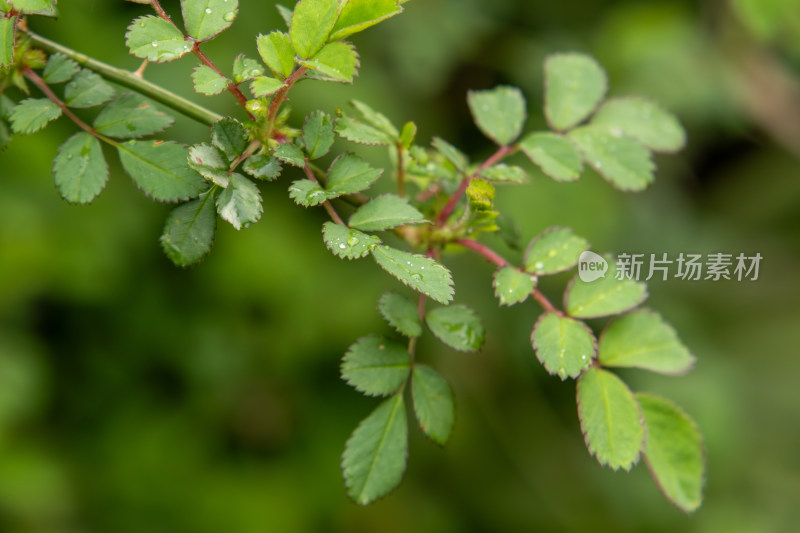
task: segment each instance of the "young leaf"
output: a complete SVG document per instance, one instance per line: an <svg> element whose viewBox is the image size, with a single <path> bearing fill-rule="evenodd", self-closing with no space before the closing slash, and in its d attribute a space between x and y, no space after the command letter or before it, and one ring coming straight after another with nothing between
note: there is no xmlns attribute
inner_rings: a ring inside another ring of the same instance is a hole
<svg viewBox="0 0 800 533"><path fill-rule="evenodd" d="M265 155L255 155L248 158L245 162L243 166L244 171L255 178L268 181L272 181L276 179L280 176L282 169L280 161L276 158Z"/></svg>
<svg viewBox="0 0 800 533"><path fill-rule="evenodd" d="M454 146L443 139L439 137L433 137L432 144L436 150L440 152L448 161L450 161L457 170L462 173L466 172L469 162L466 156Z"/></svg>
<svg viewBox="0 0 800 533"><path fill-rule="evenodd" d="M561 131L569 130L587 118L594 111L605 95L607 88L607 79L602 67L592 58L584 54L571 53L551 55L545 62L545 114L549 124L554 130Z"/></svg>
<svg viewBox="0 0 800 533"><path fill-rule="evenodd" d="M523 183L527 181L527 175L524 169L517 166L511 166L501 163L491 166L481 171L480 176L485 179L496 182L517 183Z"/></svg>
<svg viewBox="0 0 800 533"><path fill-rule="evenodd" d="M507 146L514 142L519 136L527 116L525 97L517 87L500 86L490 90L478 91L469 91L468 96L468 103L474 120L479 129L488 137L501 146Z"/></svg>
<svg viewBox="0 0 800 533"><path fill-rule="evenodd" d="M647 440L644 452L645 461L656 484L669 501L683 511L689 513L697 509L701 504L705 471L704 450L702 438L695 424L688 415L670 401L653 395L640 393L636 395L643 412L647 431Z"/></svg>
<svg viewBox="0 0 800 533"><path fill-rule="evenodd" d="M399 140L402 147L406 149L410 148L416 138L418 132L418 128L414 122L406 122L403 127L401 131Z"/></svg>
<svg viewBox="0 0 800 533"><path fill-rule="evenodd" d="M327 40L338 18L342 5L341 0L300 0L295 7L293 14L289 32L293 48L301 58L308 59L315 55L323 46Z"/></svg>
<svg viewBox="0 0 800 533"><path fill-rule="evenodd" d="M650 151L642 145L635 141L626 137L617 136L602 129L597 126L586 126L574 130L569 133L569 138L577 144L581 151L585 161L616 188L625 191L641 191L654 181L654 174L655 166L652 160Z"/></svg>
<svg viewBox="0 0 800 533"><path fill-rule="evenodd" d="M192 146L189 150L189 156L188 160L189 166L198 172L204 177L221 187L226 188L230 184L229 166L222 151L214 145L203 144Z"/></svg>
<svg viewBox="0 0 800 533"><path fill-rule="evenodd" d="M394 139L382 131L370 125L348 116L341 116L336 121L336 133L341 137L352 142L365 145L393 145Z"/></svg>
<svg viewBox="0 0 800 533"><path fill-rule="evenodd" d="M396 0L349 0L345 4L328 40L334 41L346 38L353 34L364 30L402 12L402 8L398 6Z"/></svg>
<svg viewBox="0 0 800 533"><path fill-rule="evenodd" d="M365 231L385 231L406 224L413 224L427 222L424 216L405 199L395 195L389 194L376 197L357 209L348 222L351 227Z"/></svg>
<svg viewBox="0 0 800 533"><path fill-rule="evenodd" d="M330 222L326 222L323 226L323 239L327 248L335 255L341 258L352 259L361 258L369 254L381 241L378 237L372 236L336 223Z"/></svg>
<svg viewBox="0 0 800 533"><path fill-rule="evenodd" d="M196 92L207 95L215 95L220 93L226 89L229 83L228 79L221 75L211 68L205 65L197 65L192 73L192 79L194 88Z"/></svg>
<svg viewBox="0 0 800 533"><path fill-rule="evenodd" d="M405 406L402 394L397 394L382 403L365 419L359 425L347 441L341 463L348 494L357 504L366 505L390 492L400 483L406 467L408 447L408 427Z"/></svg>
<svg viewBox="0 0 800 533"><path fill-rule="evenodd" d="M500 301L501 305L513 305L525 301L534 289L535 285L535 278L530 274L520 271L513 267L508 266L500 269L494 274L494 281L495 295Z"/></svg>
<svg viewBox="0 0 800 533"><path fill-rule="evenodd" d="M309 155L309 159L313 160L322 157L328 153L335 139L334 135L332 118L328 114L318 110L311 113L305 119L303 130L303 141Z"/></svg>
<svg viewBox="0 0 800 533"><path fill-rule="evenodd" d="M176 60L192 50L192 45L186 41L182 32L169 22L159 17L148 15L134 20L128 28L126 35L126 44L131 54L139 58L160 63Z"/></svg>
<svg viewBox="0 0 800 533"><path fill-rule="evenodd" d="M567 138L558 134L546 133L532 133L524 138L520 143L521 150L547 175L557 181L573 181L578 179L583 170L583 162L581 154L577 147Z"/></svg>
<svg viewBox="0 0 800 533"><path fill-rule="evenodd" d="M197 199L179 206L174 209L168 217L160 241L165 253L174 264L181 267L187 267L200 261L209 253L214 242L217 220L214 198L215 194L213 190L203 194Z"/></svg>
<svg viewBox="0 0 800 533"><path fill-rule="evenodd" d="M589 249L590 244L584 239L574 234L571 228L553 227L548 229L532 240L526 251L524 261L524 270L540 275L554 274L568 270L577 264L581 253Z"/></svg>
<svg viewBox="0 0 800 533"><path fill-rule="evenodd" d="M3 69L13 64L14 58L14 47L16 23L17 19L16 17L8 18L0 17L0 69Z"/></svg>
<svg viewBox="0 0 800 533"><path fill-rule="evenodd" d="M531 338L537 357L550 374L559 376L563 381L568 377L575 378L580 375L583 370L591 364L596 352L596 340L590 329L582 322L550 312L542 315L534 327Z"/></svg>
<svg viewBox="0 0 800 533"><path fill-rule="evenodd" d="M233 118L227 117L215 123L212 128L212 144L221 150L232 164L248 148L249 137L243 125Z"/></svg>
<svg viewBox="0 0 800 533"><path fill-rule="evenodd" d="M232 173L229 184L219 195L217 199L217 210L220 217L229 222L237 230L256 222L260 219L263 212L262 201L259 189L254 183L247 178L237 173Z"/></svg>
<svg viewBox="0 0 800 533"><path fill-rule="evenodd" d="M288 143L282 143L274 150L274 156L281 161L292 165L299 168L303 168L305 165L305 159L302 150L295 145Z"/></svg>
<svg viewBox="0 0 800 533"><path fill-rule="evenodd" d="M350 83L352 82L359 65L358 55L353 44L342 42L333 42L326 45L310 59L299 61L302 65L319 73L335 81Z"/></svg>
<svg viewBox="0 0 800 533"><path fill-rule="evenodd" d="M43 99L28 99L24 100L14 107L9 118L13 132L28 135L36 132L42 129L51 121L60 117L62 113L61 108L50 100L45 98Z"/></svg>
<svg viewBox="0 0 800 533"><path fill-rule="evenodd" d="M81 69L76 62L61 53L56 53L49 56L47 64L43 72L42 79L49 84L56 84L68 81Z"/></svg>
<svg viewBox="0 0 800 533"><path fill-rule="evenodd" d="M409 287L422 293L436 301L446 305L453 299L454 290L452 276L449 270L434 260L420 255L416 255L389 247L381 245L372 249L372 255L376 262L387 272Z"/></svg>
<svg viewBox="0 0 800 533"><path fill-rule="evenodd" d="M425 318L430 329L439 340L456 350L465 352L478 351L484 343L485 333L480 320L473 310L463 305L452 305L447 307L440 307L429 312Z"/></svg>
<svg viewBox="0 0 800 533"><path fill-rule="evenodd" d="M98 74L87 70L82 70L66 85L65 92L65 104L70 107L77 108L87 108L96 106L104 103L111 99L114 95L115 91L113 87L102 79Z"/></svg>
<svg viewBox="0 0 800 533"><path fill-rule="evenodd" d="M627 471L637 462L644 446L645 436L639 405L628 387L613 373L597 368L591 367L578 379L577 392L578 410L581 427L590 453L595 455L600 464L616 470L620 467Z"/></svg>
<svg viewBox="0 0 800 533"><path fill-rule="evenodd" d="M568 315L578 318L595 318L619 314L629 310L641 304L648 296L646 284L629 279L616 279L616 266L612 260L604 277L588 282L584 282L577 276L573 279L568 287L564 297L565 309Z"/></svg>
<svg viewBox="0 0 800 533"><path fill-rule="evenodd" d="M681 342L673 328L663 320L660 315L650 310L642 309L629 314L615 321L605 330L600 339L598 358L602 366L617 367L635 367L666 374L681 374L687 372L694 363L695 359Z"/></svg>
<svg viewBox="0 0 800 533"><path fill-rule="evenodd" d="M326 189L331 193L330 198L346 194L352 194L360 192L368 188L382 175L384 169L376 169L372 167L365 161L357 156L349 153L345 153L337 157L333 162L328 170L327 183Z"/></svg>
<svg viewBox="0 0 800 533"><path fill-rule="evenodd" d="M423 432L438 444L443 446L448 440L453 428L455 416L455 408L452 389L446 380L435 370L425 365L417 364L413 368L412 385L412 394L415 413Z"/></svg>
<svg viewBox="0 0 800 533"><path fill-rule="evenodd" d="M363 394L371 396L387 396L395 393L406 381L410 373L411 360L406 346L379 336L374 335L361 338L349 348L344 357L341 367L342 378L350 385Z"/></svg>
<svg viewBox="0 0 800 533"><path fill-rule="evenodd" d="M639 142L653 151L670 153L678 151L684 147L686 140L686 135L682 126L676 117L659 106L642 98L630 97L610 100L603 104L591 121L591 125L603 128L615 135L623 134Z"/></svg>
<svg viewBox="0 0 800 533"><path fill-rule="evenodd" d="M278 79L265 76L258 76L251 82L250 89L254 96L258 98L274 94L280 90L283 86L283 81Z"/></svg>
<svg viewBox="0 0 800 533"><path fill-rule="evenodd" d="M416 305L404 296L394 292L386 292L380 298L378 302L378 310L385 320L400 333L408 337L417 337L421 335L423 331L420 316Z"/></svg>
<svg viewBox="0 0 800 533"><path fill-rule="evenodd" d="M233 74L234 82L237 84L254 79L255 78L264 74L264 71L260 64L255 60L248 58L243 54L239 54L234 61Z"/></svg>
<svg viewBox="0 0 800 533"><path fill-rule="evenodd" d="M319 205L328 200L328 195L324 189L317 183L308 179L302 179L292 183L288 190L292 199L299 205L306 207Z"/></svg>
<svg viewBox="0 0 800 533"><path fill-rule="evenodd" d="M187 33L196 40L203 41L209 40L231 26L238 13L238 0L181 0L182 15Z"/></svg>
<svg viewBox="0 0 800 533"><path fill-rule="evenodd" d="M53 171L56 185L62 197L69 202L83 204L91 202L104 188L108 179L108 167L103 155L101 146L98 140L88 133L81 132L74 135L61 146L53 164Z"/></svg>
<svg viewBox="0 0 800 533"><path fill-rule="evenodd" d="M139 189L154 200L165 202L177 202L196 197L209 186L203 177L188 166L188 150L183 146L172 142L154 141L130 141L117 146L122 166L133 179Z"/></svg>
<svg viewBox="0 0 800 533"><path fill-rule="evenodd" d="M257 45L259 53L262 59L267 66L277 78L285 79L291 75L293 71L295 63L295 54L288 35L282 32L275 31L267 35L259 35L257 39Z"/></svg>
<svg viewBox="0 0 800 533"><path fill-rule="evenodd" d="M137 93L129 92L119 96L99 113L93 124L96 131L107 136L125 139L142 137L163 131L173 125L174 119L156 108L153 103Z"/></svg>

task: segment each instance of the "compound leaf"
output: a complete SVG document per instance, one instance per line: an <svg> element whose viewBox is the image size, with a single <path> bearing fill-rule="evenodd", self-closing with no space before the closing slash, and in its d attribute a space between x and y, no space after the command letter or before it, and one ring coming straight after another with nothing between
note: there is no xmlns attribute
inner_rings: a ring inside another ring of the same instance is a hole
<svg viewBox="0 0 800 533"><path fill-rule="evenodd" d="M407 298L395 292L386 292L380 298L378 302L378 310L385 320L400 333L408 337L418 337L423 333L422 325L417 306Z"/></svg>
<svg viewBox="0 0 800 533"><path fill-rule="evenodd" d="M351 227L365 231L385 231L406 224L411 224L427 222L423 214L414 207L405 199L392 194L387 194L376 197L360 207L356 211L350 218L349 223Z"/></svg>
<svg viewBox="0 0 800 533"><path fill-rule="evenodd" d="M528 298L535 286L535 278L530 274L520 271L513 267L507 266L498 270L494 276L494 281L495 295L500 301L501 305L512 305L522 302Z"/></svg>
<svg viewBox="0 0 800 533"><path fill-rule="evenodd" d="M201 175L188 166L188 150L183 146L172 142L154 141L134 141L123 143L117 146L122 166L132 178L139 189L154 200L165 202L177 202L196 197L209 186Z"/></svg>
<svg viewBox="0 0 800 533"><path fill-rule="evenodd" d="M436 337L447 345L459 351L469 352L479 350L483 344L485 336L484 328L479 318L472 309L462 305L452 305L447 307L440 307L429 312L426 316L426 321L429 327Z"/></svg>
<svg viewBox="0 0 800 533"><path fill-rule="evenodd" d="M545 174L557 181L573 181L578 179L583 170L583 161L581 153L571 141L562 135L538 132L528 135L520 143L520 148Z"/></svg>
<svg viewBox="0 0 800 533"><path fill-rule="evenodd" d="M217 221L213 190L203 194L197 199L176 207L168 216L160 242L165 253L174 264L181 267L187 267L200 261L209 253L213 245Z"/></svg>
<svg viewBox="0 0 800 533"><path fill-rule="evenodd" d="M98 74L87 70L82 70L66 85L65 92L65 102L67 106L75 108L87 108L96 106L104 103L111 99L114 95L115 91L113 87L102 79Z"/></svg>
<svg viewBox="0 0 800 533"><path fill-rule="evenodd" d="M387 396L395 393L406 381L410 373L411 360L407 347L396 342L374 335L361 338L349 348L344 357L341 367L341 374L343 379L357 390L369 396Z"/></svg>
<svg viewBox="0 0 800 533"><path fill-rule="evenodd" d="M322 49L328 38L336 22L341 10L342 4L341 0L300 0L295 7L292 18L289 33L294 50L301 58L309 59Z"/></svg>
<svg viewBox="0 0 800 533"><path fill-rule="evenodd" d="M581 253L589 249L589 242L576 235L571 228L553 227L548 229L532 240L526 251L523 265L526 271L541 275L553 274L571 269L577 264Z"/></svg>
<svg viewBox="0 0 800 533"><path fill-rule="evenodd" d="M629 279L616 279L616 264L612 261L604 277L587 282L582 281L578 275L573 279L565 294L565 309L568 315L579 318L594 318L619 314L635 307L642 303L648 296L646 284Z"/></svg>
<svg viewBox="0 0 800 533"><path fill-rule="evenodd" d="M15 133L26 134L32 134L42 129L51 121L60 117L62 113L61 108L49 99L44 98L42 99L27 99L22 101L12 109L9 119L12 129Z"/></svg>
<svg viewBox="0 0 800 533"><path fill-rule="evenodd" d="M413 254L382 245L372 248L372 255L376 262L387 272L409 287L422 293L436 301L446 305L452 300L454 292L452 276L449 270L431 258Z"/></svg>
<svg viewBox="0 0 800 533"><path fill-rule="evenodd" d="M295 63L295 54L288 35L283 32L275 31L267 35L259 35L257 39L257 45L259 53L263 61L276 77L283 79L287 78L292 74Z"/></svg>
<svg viewBox="0 0 800 533"><path fill-rule="evenodd" d="M607 79L604 70L594 59L586 55L575 53L551 55L545 62L545 114L548 122L554 130L561 131L569 130L587 118L601 102L607 90Z"/></svg>
<svg viewBox="0 0 800 533"><path fill-rule="evenodd" d="M258 221L263 213L262 201L259 189L252 181L238 173L232 173L230 177L229 185L219 195L216 202L218 214L238 230Z"/></svg>
<svg viewBox="0 0 800 533"><path fill-rule="evenodd" d="M128 92L119 96L99 113L94 122L94 127L97 132L107 136L125 139L142 137L163 131L171 126L174 122L173 118L155 107L151 101L136 93Z"/></svg>
<svg viewBox="0 0 800 533"><path fill-rule="evenodd" d="M670 153L675 152L683 148L686 142L686 134L680 122L676 117L659 106L645 99L634 97L611 99L603 104L591 121L591 125L603 128L616 135L623 134L639 142L653 151Z"/></svg>
<svg viewBox="0 0 800 533"><path fill-rule="evenodd" d="M108 180L108 167L104 158L101 146L98 140L88 133L81 132L74 135L61 146L54 161L53 170L56 185L62 197L69 202L83 204L91 202L104 188Z"/></svg>
<svg viewBox="0 0 800 533"><path fill-rule="evenodd" d="M223 76L211 68L205 65L199 65L192 71L192 79L194 88L196 92L207 95L215 95L220 93L226 89L229 83L228 79Z"/></svg>
<svg viewBox="0 0 800 533"><path fill-rule="evenodd" d="M335 139L332 119L327 113L318 110L311 113L305 119L303 130L303 141L309 155L309 159L313 160L322 157L328 153Z"/></svg>
<svg viewBox="0 0 800 533"><path fill-rule="evenodd" d="M531 339L538 359L550 374L557 375L563 380L579 376L582 371L591 364L596 352L596 340L590 329L582 322L566 317L560 316L556 313L550 312L542 315L534 327Z"/></svg>
<svg viewBox="0 0 800 533"><path fill-rule="evenodd" d="M616 188L625 191L641 191L654 181L654 174L655 166L652 160L650 151L642 145L630 138L615 135L595 125L575 129L568 134L570 139L575 142L582 152L585 161Z"/></svg>
<svg viewBox="0 0 800 533"><path fill-rule="evenodd" d="M402 12L402 8L397 4L396 0L349 0L345 5L332 30L329 40L333 41L343 39L353 34L364 30Z"/></svg>
<svg viewBox="0 0 800 533"><path fill-rule="evenodd" d="M148 15L135 19L128 28L126 35L126 44L131 54L142 59L160 63L176 60L192 50L192 45L186 41L182 32L169 22L159 17Z"/></svg>
<svg viewBox="0 0 800 533"><path fill-rule="evenodd" d="M185 29L190 36L199 41L209 40L231 26L238 13L238 0L181 0L181 6Z"/></svg>
<svg viewBox="0 0 800 533"><path fill-rule="evenodd" d="M509 86L500 86L490 90L478 91L469 91L468 96L468 103L474 120L479 129L488 137L501 146L507 146L514 142L519 136L527 116L525 97L518 88Z"/></svg>
<svg viewBox="0 0 800 533"><path fill-rule="evenodd" d="M328 249L335 255L341 258L351 259L362 258L371 252L381 241L378 237L372 236L336 223L330 222L326 222L323 226L323 239Z"/></svg>
<svg viewBox="0 0 800 533"><path fill-rule="evenodd" d="M452 389L446 380L438 372L426 365L416 364L413 369L412 382L412 392L415 414L423 432L439 445L443 445L447 442L454 426L455 408Z"/></svg>
<svg viewBox="0 0 800 533"><path fill-rule="evenodd" d="M346 194L355 194L368 188L383 174L383 169L377 169L372 167L365 161L359 157L349 153L345 153L337 157L330 166L327 176L327 184L326 188L330 193L330 198Z"/></svg>

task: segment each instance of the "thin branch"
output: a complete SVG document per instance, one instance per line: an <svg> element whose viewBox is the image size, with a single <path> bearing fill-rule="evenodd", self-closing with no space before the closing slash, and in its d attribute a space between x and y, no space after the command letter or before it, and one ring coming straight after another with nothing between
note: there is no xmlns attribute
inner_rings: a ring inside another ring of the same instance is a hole
<svg viewBox="0 0 800 533"><path fill-rule="evenodd" d="M398 195L402 197L404 196L405 188L405 175L404 152L404 147L399 143L396 145L397 149L397 185Z"/></svg>
<svg viewBox="0 0 800 533"><path fill-rule="evenodd" d="M255 117L247 108L247 98L241 91L236 84L229 80L227 85L227 89L236 99L241 107L244 109L251 121L255 121ZM213 70L220 76L227 79L226 77L210 59L204 54L200 48L200 42L194 41L192 51L197 58L205 65Z"/></svg>
<svg viewBox="0 0 800 533"><path fill-rule="evenodd" d="M342 219L338 214L335 209L332 205L329 200L325 200L322 204L325 208L332 220L338 224L345 226L347 226ZM306 158L304 167L304 171L308 179L312 181L318 185L320 185L319 181L314 174L307 159Z"/></svg>
<svg viewBox="0 0 800 533"><path fill-rule="evenodd" d="M286 98L288 93L296 82L303 78L308 70L307 67L300 67L288 78L284 82L284 84L275 95L269 108L267 118L270 123L274 122L281 104Z"/></svg>

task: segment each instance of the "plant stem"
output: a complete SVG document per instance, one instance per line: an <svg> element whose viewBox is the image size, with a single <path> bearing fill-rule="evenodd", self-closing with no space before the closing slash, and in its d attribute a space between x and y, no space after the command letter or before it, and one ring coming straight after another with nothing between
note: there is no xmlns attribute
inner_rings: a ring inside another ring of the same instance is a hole
<svg viewBox="0 0 800 533"><path fill-rule="evenodd" d="M203 124L212 125L223 117L159 86L145 80L126 70L117 68L102 62L43 37L26 29L27 36L42 49L51 53L61 53L75 61L80 65L93 71L113 82L131 89L184 115Z"/></svg>
<svg viewBox="0 0 800 533"><path fill-rule="evenodd" d="M338 214L335 209L332 205L329 200L324 200L323 205L331 218L336 223L346 227L347 226L342 219ZM314 174L307 159L306 158L304 169L307 178L319 185L320 184L318 180Z"/></svg>
<svg viewBox="0 0 800 533"><path fill-rule="evenodd" d="M402 145L398 143L397 146L397 156L398 160L397 167L397 185L398 195L402 197L404 196L405 184L405 167L403 158L404 154L404 149Z"/></svg>
<svg viewBox="0 0 800 533"><path fill-rule="evenodd" d="M235 83L228 81L227 88L230 93L235 97L241 107L244 109L251 121L256 121L255 117L247 108L247 99ZM219 75L224 78L227 78L225 76L216 66L200 49L200 42L194 42L192 50L196 57L204 64L213 70Z"/></svg>
<svg viewBox="0 0 800 533"><path fill-rule="evenodd" d="M298 69L288 78L284 82L284 84L281 88L275 95L269 108L267 118L270 124L274 123L276 117L280 106L286 98L289 91L295 83L305 76L308 69L303 66Z"/></svg>

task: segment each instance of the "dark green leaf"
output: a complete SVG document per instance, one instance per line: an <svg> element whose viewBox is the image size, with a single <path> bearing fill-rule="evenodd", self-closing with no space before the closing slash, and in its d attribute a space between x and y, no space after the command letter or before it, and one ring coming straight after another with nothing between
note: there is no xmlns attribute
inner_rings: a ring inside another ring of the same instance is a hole
<svg viewBox="0 0 800 533"><path fill-rule="evenodd" d="M353 45L343 42L333 42L326 45L311 58L300 62L304 66L309 68L319 73L332 80L341 82L352 83L354 77L356 73L359 63L358 55Z"/></svg>
<svg viewBox="0 0 800 533"><path fill-rule="evenodd" d="M243 166L244 171L255 178L270 181L277 179L281 175L282 167L280 161L276 158L265 155L255 155L248 158L245 162Z"/></svg>
<svg viewBox="0 0 800 533"><path fill-rule="evenodd" d="M209 186L203 177L188 166L188 150L183 146L172 142L152 141L131 141L117 145L122 166L144 193L155 200L165 202L176 202L196 197Z"/></svg>
<svg viewBox="0 0 800 533"><path fill-rule="evenodd" d="M333 41L343 39L353 34L364 30L402 12L402 8L398 6L396 0L349 0L345 4L328 40Z"/></svg>
<svg viewBox="0 0 800 533"><path fill-rule="evenodd" d="M642 145L629 138L614 135L597 126L586 126L574 130L569 133L569 138L577 144L581 151L585 161L614 186L618 189L626 191L641 191L654 181L654 174L655 166L652 160L650 151Z"/></svg>
<svg viewBox="0 0 800 533"><path fill-rule="evenodd" d="M160 132L170 127L175 120L165 113L157 109L153 103L137 93L124 93L103 109L94 121L94 127L97 132L107 136L126 139L131 138L136 138Z"/></svg>
<svg viewBox="0 0 800 533"><path fill-rule="evenodd" d="M232 164L235 161L244 153L248 146L249 142L249 137L243 125L233 118L227 117L215 123L212 128L212 144L221 150Z"/></svg>
<svg viewBox="0 0 800 533"><path fill-rule="evenodd" d="M266 35L259 35L257 39L257 45L259 53L263 61L276 77L283 79L288 77L292 74L295 63L295 54L290 41L289 36L285 33L276 31Z"/></svg>
<svg viewBox="0 0 800 533"><path fill-rule="evenodd" d="M96 106L104 103L110 100L115 95L115 91L113 87L102 79L98 74L87 70L82 70L66 85L65 92L65 102L67 106L75 108L87 108Z"/></svg>
<svg viewBox="0 0 800 533"><path fill-rule="evenodd" d="M262 201L259 189L254 183L247 178L237 173L232 173L230 177L230 181L227 187L219 195L217 199L217 210L220 217L229 222L235 229L239 230L243 227L247 227L260 219L263 212Z"/></svg>
<svg viewBox="0 0 800 533"><path fill-rule="evenodd" d="M9 118L12 129L15 133L28 134L34 133L42 129L51 121L60 117L62 113L61 108L50 100L46 99L28 99L24 100L14 107Z"/></svg>
<svg viewBox="0 0 800 533"><path fill-rule="evenodd" d="M328 171L326 189L331 193L330 198L346 194L352 194L360 192L370 187L383 173L383 169L377 169L372 167L364 160L352 154L346 153L337 157L331 165Z"/></svg>
<svg viewBox="0 0 800 533"><path fill-rule="evenodd" d="M182 13L185 27L188 34L199 41L209 40L231 26L238 13L238 0L181 0Z"/></svg>
<svg viewBox="0 0 800 533"><path fill-rule="evenodd" d="M176 60L192 50L192 45L184 39L182 32L166 20L152 15L147 15L134 20L128 28L126 35L126 44L131 54L142 59L161 63Z"/></svg>
<svg viewBox="0 0 800 533"><path fill-rule="evenodd" d="M186 267L196 263L203 259L210 251L214 241L217 219L213 190L203 194L197 199L179 206L172 211L167 219L163 234L160 240L165 253L177 266Z"/></svg>
<svg viewBox="0 0 800 533"><path fill-rule="evenodd" d="M455 417L455 408L452 390L447 381L437 372L428 366L419 364L414 365L412 381L412 393L415 412L421 428L436 444L445 445L452 431Z"/></svg>
<svg viewBox="0 0 800 533"><path fill-rule="evenodd" d="M590 329L582 322L566 317L562 317L552 311L542 315L535 325L531 338L537 357L551 375L558 375L562 380L579 376L582 371L591 364L596 352L596 340Z"/></svg>
<svg viewBox="0 0 800 533"><path fill-rule="evenodd" d="M52 84L62 83L70 80L80 69L77 63L61 53L55 53L50 56L42 76L45 82Z"/></svg>
<svg viewBox="0 0 800 533"><path fill-rule="evenodd" d="M394 292L386 292L380 298L378 304L378 310L385 320L400 333L408 337L417 337L421 335L423 331L420 316L416 305L404 296Z"/></svg>
<svg viewBox="0 0 800 533"><path fill-rule="evenodd" d="M207 95L215 95L220 93L226 89L229 83L228 79L221 75L211 68L205 65L199 65L193 70L192 77L193 85L196 92Z"/></svg>
<svg viewBox="0 0 800 533"><path fill-rule="evenodd" d="M502 305L512 305L522 302L528 298L535 286L535 279L531 274L520 271L513 267L508 266L498 270L495 274L494 281L495 294Z"/></svg>
<svg viewBox="0 0 800 533"><path fill-rule="evenodd" d="M335 139L333 128L333 123L330 116L322 111L314 111L306 117L303 130L303 141L309 155L309 159L313 160L322 157L328 153Z"/></svg>
<svg viewBox="0 0 800 533"><path fill-rule="evenodd" d="M601 102L607 90L607 77L601 66L592 58L582 54L570 53L552 55L545 61L545 115L552 128L558 131L569 130L587 118Z"/></svg>
<svg viewBox="0 0 800 533"><path fill-rule="evenodd" d="M336 223L330 222L326 222L323 226L323 239L327 248L335 255L341 258L352 259L361 258L369 254L381 241L378 237L372 236Z"/></svg>
<svg viewBox="0 0 800 533"><path fill-rule="evenodd" d="M376 197L357 209L348 222L351 227L365 231L379 231L388 230L406 224L413 224L427 222L423 214L411 205L406 199L391 194Z"/></svg>
<svg viewBox="0 0 800 533"><path fill-rule="evenodd" d="M454 292L452 276L449 270L434 260L423 256L402 251L386 246L376 246L372 251L373 258L383 269L409 287L422 293L443 304L447 304L452 300Z"/></svg>
<svg viewBox="0 0 800 533"><path fill-rule="evenodd" d="M507 146L514 142L519 136L527 116L525 97L517 87L500 86L491 90L477 91L469 91L468 96L468 102L474 120L479 129L488 137L501 146Z"/></svg>
<svg viewBox="0 0 800 533"><path fill-rule="evenodd" d="M274 150L274 156L281 161L292 165L299 168L303 168L305 165L305 159L302 150L293 144L287 143L282 143Z"/></svg>
<svg viewBox="0 0 800 533"><path fill-rule="evenodd" d="M485 336L484 329L479 318L472 309L462 305L453 305L446 307L440 307L429 312L425 318L429 327L436 337L447 345L459 351L469 352L479 350L483 344Z"/></svg>
<svg viewBox="0 0 800 533"><path fill-rule="evenodd" d="M301 58L308 59L315 55L323 46L327 40L337 20L343 3L339 0L300 0L295 6L289 32L293 48Z"/></svg>
<svg viewBox="0 0 800 533"><path fill-rule="evenodd" d="M576 235L571 228L553 227L548 229L532 240L526 251L524 261L524 267L526 271L542 275L554 274L568 270L576 265L582 252L589 249L589 242Z"/></svg>
<svg viewBox="0 0 800 533"><path fill-rule="evenodd" d="M98 140L88 133L81 132L74 135L61 146L53 164L53 171L56 185L62 197L69 202L83 204L91 202L104 188L108 179L108 167L103 155L101 146Z"/></svg>
<svg viewBox="0 0 800 533"><path fill-rule="evenodd" d="M583 170L583 160L580 151L570 140L563 136L556 134L539 132L528 135L520 143L520 148L545 174L557 181L573 181L578 179Z"/></svg>
<svg viewBox="0 0 800 533"><path fill-rule="evenodd" d="M659 152L676 152L684 147L686 140L686 135L682 126L676 117L659 106L642 98L630 97L610 100L604 103L592 120L591 124L605 129L615 135L623 134L639 142L651 150Z"/></svg>
<svg viewBox="0 0 800 533"><path fill-rule="evenodd" d="M395 393L406 381L410 373L411 358L406 347L396 342L377 336L368 336L360 339L348 349L341 366L341 374L343 379L357 390L369 396L387 396Z"/></svg>

